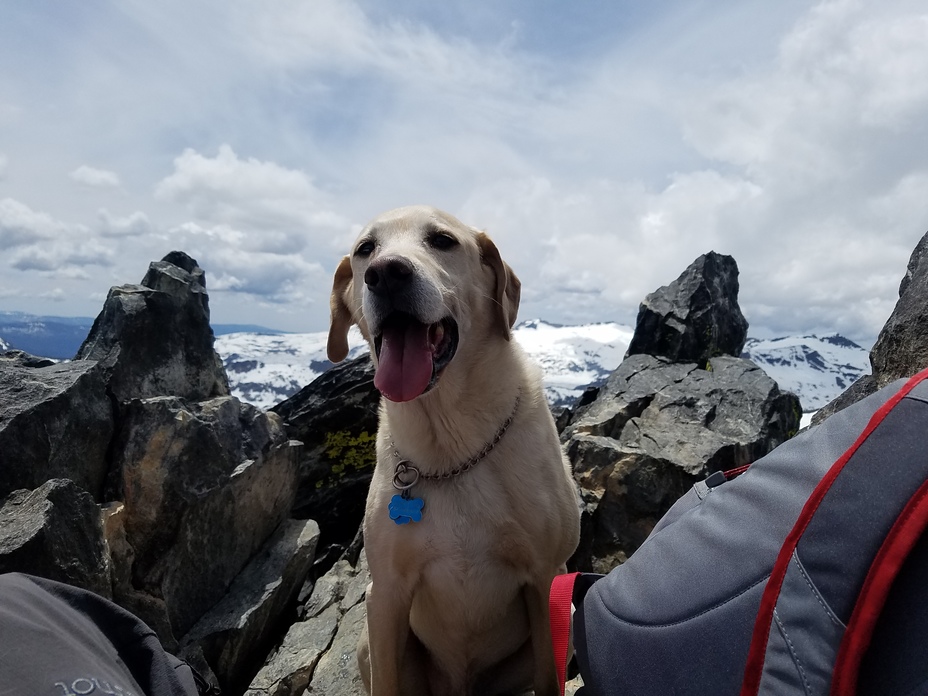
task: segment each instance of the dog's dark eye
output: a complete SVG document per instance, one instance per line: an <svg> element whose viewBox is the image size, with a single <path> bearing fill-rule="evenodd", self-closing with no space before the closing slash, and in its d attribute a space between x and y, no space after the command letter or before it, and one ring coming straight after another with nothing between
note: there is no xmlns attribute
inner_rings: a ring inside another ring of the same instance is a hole
<svg viewBox="0 0 928 696"><path fill-rule="evenodd" d="M445 233L438 232L431 234L428 238L429 245L438 250L448 250L458 245L458 241L453 237Z"/></svg>
<svg viewBox="0 0 928 696"><path fill-rule="evenodd" d="M373 252L375 247L375 242L368 240L363 242L356 248L355 253L356 256L365 257L369 256Z"/></svg>

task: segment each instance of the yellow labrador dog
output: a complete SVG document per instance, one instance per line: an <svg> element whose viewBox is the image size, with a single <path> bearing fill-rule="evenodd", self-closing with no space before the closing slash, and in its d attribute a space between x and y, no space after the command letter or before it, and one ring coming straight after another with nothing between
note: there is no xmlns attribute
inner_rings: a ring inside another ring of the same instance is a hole
<svg viewBox="0 0 928 696"><path fill-rule="evenodd" d="M536 696L555 695L557 686L548 621L548 587L578 544L579 518L577 496L542 389L540 370L531 364L511 335L520 297L520 283L489 238L446 213L427 207L406 207L383 214L366 226L335 272L327 353L334 362L346 357L348 328L355 323L370 345L376 369L375 384L382 394L375 470L367 501L363 535L372 579L366 598L368 630L359 643L359 664L368 692L376 696L459 696L519 693L534 689Z"/></svg>

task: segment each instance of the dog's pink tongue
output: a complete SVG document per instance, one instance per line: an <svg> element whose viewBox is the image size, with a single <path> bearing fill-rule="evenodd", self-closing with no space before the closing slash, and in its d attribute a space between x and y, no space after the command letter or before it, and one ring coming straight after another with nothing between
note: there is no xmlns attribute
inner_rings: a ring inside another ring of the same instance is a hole
<svg viewBox="0 0 928 696"><path fill-rule="evenodd" d="M414 399L423 393L427 387L432 375L432 355L428 338L428 325L413 321L407 324L389 325L384 328L379 359L374 381L375 386L388 400L402 402Z"/></svg>

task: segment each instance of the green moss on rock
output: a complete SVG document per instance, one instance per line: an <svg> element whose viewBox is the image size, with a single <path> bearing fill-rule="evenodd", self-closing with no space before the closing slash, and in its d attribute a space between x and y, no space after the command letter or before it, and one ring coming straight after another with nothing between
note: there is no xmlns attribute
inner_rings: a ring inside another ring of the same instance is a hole
<svg viewBox="0 0 928 696"><path fill-rule="evenodd" d="M324 445L325 457L333 462L330 471L332 475L326 483L330 485L340 480L350 471L360 471L372 468L376 461L375 435L365 431L355 435L346 429L326 433ZM317 487L325 484L318 482Z"/></svg>

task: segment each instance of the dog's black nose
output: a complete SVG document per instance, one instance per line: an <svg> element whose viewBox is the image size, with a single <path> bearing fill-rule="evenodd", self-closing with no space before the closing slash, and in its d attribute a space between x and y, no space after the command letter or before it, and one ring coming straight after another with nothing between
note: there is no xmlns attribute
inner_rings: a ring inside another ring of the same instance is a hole
<svg viewBox="0 0 928 696"><path fill-rule="evenodd" d="M364 274L364 280L369 289L375 294L382 295L403 290L410 284L414 271L414 267L407 259L396 256L379 258L370 265Z"/></svg>

